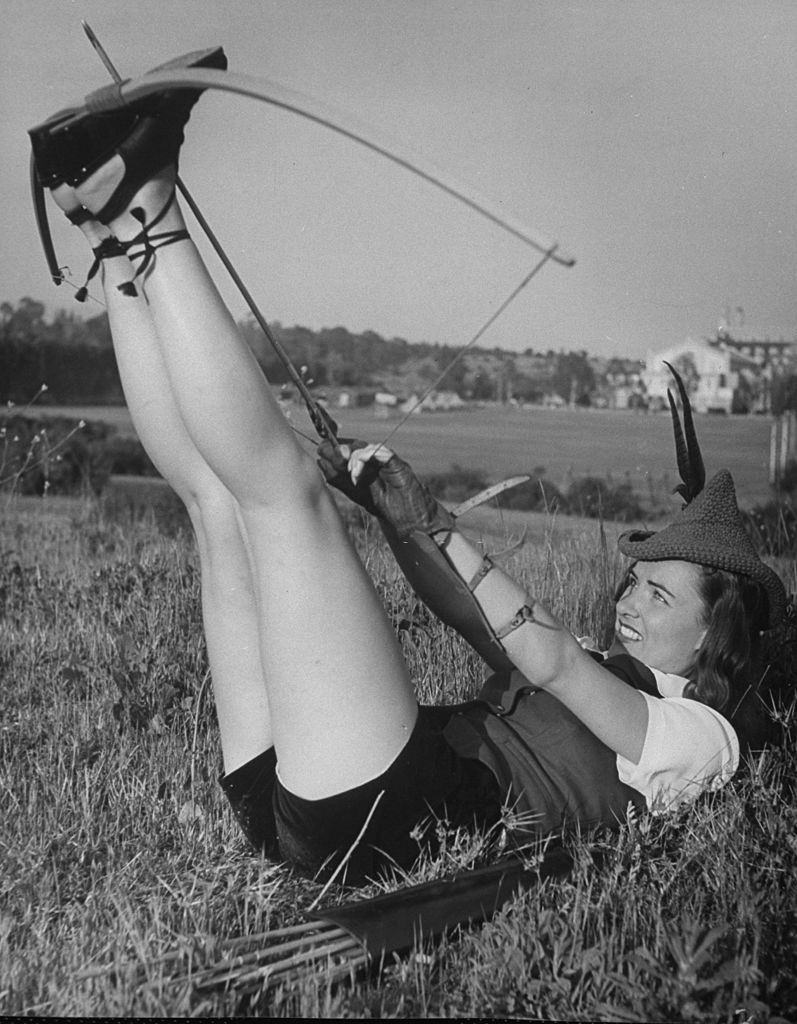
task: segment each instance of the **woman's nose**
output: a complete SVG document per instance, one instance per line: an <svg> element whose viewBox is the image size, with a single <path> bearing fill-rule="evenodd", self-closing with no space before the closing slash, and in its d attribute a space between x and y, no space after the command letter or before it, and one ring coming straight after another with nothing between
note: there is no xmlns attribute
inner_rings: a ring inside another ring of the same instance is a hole
<svg viewBox="0 0 797 1024"><path fill-rule="evenodd" d="M638 612L634 596L634 592L629 588L621 597L617 603L617 611L632 617L636 616Z"/></svg>

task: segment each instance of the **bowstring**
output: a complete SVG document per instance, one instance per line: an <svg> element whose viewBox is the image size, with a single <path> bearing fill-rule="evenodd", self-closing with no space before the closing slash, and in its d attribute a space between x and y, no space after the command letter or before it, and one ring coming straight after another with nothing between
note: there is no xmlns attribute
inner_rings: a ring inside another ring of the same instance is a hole
<svg viewBox="0 0 797 1024"><path fill-rule="evenodd" d="M63 266L58 268L59 279L58 284L65 284L76 292L80 290L80 286L74 283L71 277L72 272L68 266ZM87 290L86 293L86 301L91 301L106 309L106 303L101 299L95 296Z"/></svg>
<svg viewBox="0 0 797 1024"><path fill-rule="evenodd" d="M530 282L554 254L558 247L554 245L547 250L531 270L503 301L467 343L463 345L439 375L425 390L421 395L377 446L374 454L386 446L388 442L398 431L415 411L420 408L425 400L440 384L451 370L470 348L476 343Z"/></svg>
<svg viewBox="0 0 797 1024"><path fill-rule="evenodd" d="M316 414L325 422L326 416L301 379L292 362L273 337L263 317L191 196L178 176L177 186L228 270L254 315L303 398L317 432L337 446L336 425L330 423L331 435L327 429L321 431L316 421ZM376 452L384 447L410 417L439 385L462 357L484 334L558 250L558 244L554 244L545 250L537 263L472 337L457 353L441 373L426 389L418 400L408 410L377 447ZM121 76L86 20L82 19L81 24L90 42L114 81L118 83L122 81ZM443 188L476 209L484 213L480 206L446 185L402 160L396 161ZM391 159L396 160L395 156L379 147L370 146ZM313 440L292 424L293 431L308 440ZM507 225L490 215L493 220L510 230ZM332 123L320 119L331 128L336 128Z"/></svg>

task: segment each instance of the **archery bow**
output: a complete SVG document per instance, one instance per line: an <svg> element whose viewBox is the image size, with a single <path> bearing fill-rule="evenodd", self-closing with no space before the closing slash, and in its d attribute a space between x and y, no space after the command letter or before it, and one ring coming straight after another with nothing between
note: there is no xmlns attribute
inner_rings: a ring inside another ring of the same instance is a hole
<svg viewBox="0 0 797 1024"><path fill-rule="evenodd" d="M324 126L383 156L445 192L542 254L542 260L469 343L470 346L506 307L545 262L552 260L564 266L572 266L576 259L559 249L557 244L543 239L517 220L495 210L488 202L394 142L389 142L373 130L315 100L276 83L226 71L193 68L150 72L135 80L122 80L85 21L84 30L115 80L113 85L97 90L85 99L86 110L99 112L120 109L148 96L169 89L217 89L251 97L292 112ZM232 265L190 196L182 185L181 192L225 265L305 402L319 435L337 444L337 428L330 416L311 395L303 379L273 335ZM54 281L59 284L61 277L53 250L41 192L32 167L34 202L39 230Z"/></svg>
<svg viewBox="0 0 797 1024"><path fill-rule="evenodd" d="M100 112L123 108L155 93L177 88L190 89L216 89L251 97L292 112L324 126L376 152L446 192L541 253L554 251L553 260L565 266L572 266L576 259L510 216L496 211L486 199L480 197L402 146L358 122L350 115L335 110L311 97L289 89L275 82L239 73L199 68L188 68L150 72L135 80L126 80L97 90L85 98L86 110Z"/></svg>

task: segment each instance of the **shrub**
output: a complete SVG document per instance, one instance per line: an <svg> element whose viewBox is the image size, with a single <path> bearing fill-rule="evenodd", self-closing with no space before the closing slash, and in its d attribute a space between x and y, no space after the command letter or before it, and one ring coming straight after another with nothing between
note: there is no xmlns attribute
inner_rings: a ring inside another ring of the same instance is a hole
<svg viewBox="0 0 797 1024"><path fill-rule="evenodd" d="M590 518L605 518L628 523L644 517L645 511L630 482L615 484L612 480L588 476L574 480L565 494L545 476L545 467L534 467L528 481L499 495L495 500L497 506L506 509L579 515ZM438 499L451 502L463 501L489 486L490 482L482 471L466 469L455 463L448 472L428 475L423 480Z"/></svg>
<svg viewBox="0 0 797 1024"><path fill-rule="evenodd" d="M568 510L568 504L566 498L555 484L545 478L545 469L537 466L530 475L530 479L525 483L505 492L498 497L497 504L501 508L554 513L558 511L566 514Z"/></svg>
<svg viewBox="0 0 797 1024"><path fill-rule="evenodd" d="M643 517L644 510L631 485L627 482L615 485L609 480L587 476L573 481L568 490L567 497L570 512L590 518L603 518L626 522L633 521Z"/></svg>
<svg viewBox="0 0 797 1024"><path fill-rule="evenodd" d="M131 436L115 435L108 438L106 445L106 451L110 466L110 475L155 477L160 475L138 439Z"/></svg>
<svg viewBox="0 0 797 1024"><path fill-rule="evenodd" d="M0 482L22 494L49 494L72 495L90 492L101 494L111 474L155 476L157 472L136 438L118 436L110 426L99 421L84 422L66 417L41 418L22 414L15 414L5 418L0 429Z"/></svg>
<svg viewBox="0 0 797 1024"><path fill-rule="evenodd" d="M74 494L90 489L99 492L108 474L103 454L103 443L110 429L103 423L86 423L63 417L42 419L18 414L6 418L3 423L4 439L1 480L23 494Z"/></svg>
<svg viewBox="0 0 797 1024"><path fill-rule="evenodd" d="M424 481L434 496L443 501L459 502L468 498L487 487L489 483L481 470L467 469L454 462L449 471L425 476Z"/></svg>

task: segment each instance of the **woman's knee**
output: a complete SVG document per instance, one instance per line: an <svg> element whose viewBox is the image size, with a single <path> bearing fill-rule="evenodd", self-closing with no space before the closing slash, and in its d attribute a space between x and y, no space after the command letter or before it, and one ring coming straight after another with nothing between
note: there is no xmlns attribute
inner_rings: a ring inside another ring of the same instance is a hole
<svg viewBox="0 0 797 1024"><path fill-rule="evenodd" d="M299 449L292 456L281 461L276 469L273 459L264 459L259 465L254 465L245 486L235 494L235 498L244 513L264 511L283 511L289 515L300 510L318 510L329 505L329 493L321 473L314 461L307 453Z"/></svg>
<svg viewBox="0 0 797 1024"><path fill-rule="evenodd" d="M326 533L339 518L329 491L314 461L302 452L301 457L284 467L278 480L268 479L262 468L253 466L251 478L244 493L233 494L219 479L209 472L178 493L185 505L197 538L200 553L210 556L215 552L229 550L231 545L246 544L245 538L253 534L260 539L264 529L280 536L288 527L301 535L303 526L311 524L314 530Z"/></svg>
<svg viewBox="0 0 797 1024"><path fill-rule="evenodd" d="M206 542L237 536L239 532L237 513L237 503L231 494L218 478L209 473L203 481L197 481L184 488L178 494L184 504L201 547Z"/></svg>

